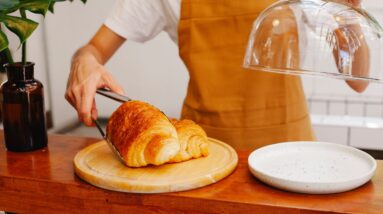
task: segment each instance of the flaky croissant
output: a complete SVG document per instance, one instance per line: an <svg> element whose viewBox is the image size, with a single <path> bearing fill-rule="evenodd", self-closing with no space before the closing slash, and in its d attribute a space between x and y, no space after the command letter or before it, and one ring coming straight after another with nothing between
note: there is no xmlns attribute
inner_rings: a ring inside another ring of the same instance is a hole
<svg viewBox="0 0 383 214"><path fill-rule="evenodd" d="M138 167L145 166L149 164L158 165L164 164L173 158L177 154L180 149L176 129L162 112L153 106L147 103L139 101L130 101L123 104L113 113L108 122L107 127L107 136L114 145L124 160L126 165L132 167Z"/></svg>
<svg viewBox="0 0 383 214"><path fill-rule="evenodd" d="M192 158L198 158L203 156L207 156L209 154L208 147L208 139L206 134L204 130L197 124L190 120L179 120L171 119L172 124L174 125L177 131L179 142L181 146L179 151L176 156L172 158L169 162L179 162L188 160Z"/></svg>

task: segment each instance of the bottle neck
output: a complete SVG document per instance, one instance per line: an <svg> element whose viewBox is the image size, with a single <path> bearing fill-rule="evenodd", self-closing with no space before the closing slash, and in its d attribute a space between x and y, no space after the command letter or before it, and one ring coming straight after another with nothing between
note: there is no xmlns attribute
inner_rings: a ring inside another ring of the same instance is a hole
<svg viewBox="0 0 383 214"><path fill-rule="evenodd" d="M7 74L8 81L13 82L21 82L34 80L34 63L32 62L28 62L25 64L20 63L22 62L18 62L16 63L8 63L4 65L5 70Z"/></svg>

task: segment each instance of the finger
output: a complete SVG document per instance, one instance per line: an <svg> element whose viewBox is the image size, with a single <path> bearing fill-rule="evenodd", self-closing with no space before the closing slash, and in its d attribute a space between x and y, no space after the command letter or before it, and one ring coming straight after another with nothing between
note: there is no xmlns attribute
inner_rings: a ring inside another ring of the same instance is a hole
<svg viewBox="0 0 383 214"><path fill-rule="evenodd" d="M90 115L89 111L86 111L84 106L84 105L80 103L82 102L77 102L77 106L79 107L76 107L77 112L79 121L83 123L83 124L87 126L91 126L90 116L88 115Z"/></svg>
<svg viewBox="0 0 383 214"><path fill-rule="evenodd" d="M72 103L73 103L75 108L77 112L79 121L82 121L80 122L84 123L82 119L82 117L80 111L81 107L81 103L82 99L81 100L81 95L78 90L76 94L76 92L71 93L73 94Z"/></svg>
<svg viewBox="0 0 383 214"><path fill-rule="evenodd" d="M81 95L77 97L77 103L79 103L79 105L77 109L79 113L79 117L82 122L87 126L91 126L93 125L91 112L92 110L93 101L95 96L95 87L86 87L81 91Z"/></svg>
<svg viewBox="0 0 383 214"><path fill-rule="evenodd" d="M93 99L93 102L91 112L91 116L93 120L96 120L98 117L98 112L95 99ZM92 120L93 126L94 124L95 125Z"/></svg>
<svg viewBox="0 0 383 214"><path fill-rule="evenodd" d="M71 105L75 108L76 108L76 106L74 100L75 100L73 94L70 90L67 90L64 96L65 98L70 104Z"/></svg>

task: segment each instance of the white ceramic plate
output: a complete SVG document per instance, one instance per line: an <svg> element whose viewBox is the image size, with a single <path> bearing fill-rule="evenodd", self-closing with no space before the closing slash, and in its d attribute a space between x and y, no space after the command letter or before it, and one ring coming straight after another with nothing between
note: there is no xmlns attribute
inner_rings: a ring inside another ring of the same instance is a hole
<svg viewBox="0 0 383 214"><path fill-rule="evenodd" d="M248 158L249 168L253 175L263 182L275 187L285 190L302 193L319 194L324 194L342 192L356 188L364 184L370 180L374 174L376 169L376 161L368 154L360 150L347 146L332 143L300 141L302 142L291 142L275 144L263 147L252 152Z"/></svg>

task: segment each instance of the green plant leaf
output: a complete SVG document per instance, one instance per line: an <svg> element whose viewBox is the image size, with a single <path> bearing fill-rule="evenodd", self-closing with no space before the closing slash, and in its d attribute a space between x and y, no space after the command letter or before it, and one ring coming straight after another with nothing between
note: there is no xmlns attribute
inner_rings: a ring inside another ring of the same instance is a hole
<svg viewBox="0 0 383 214"><path fill-rule="evenodd" d="M41 14L41 15L45 16L46 13L52 0L20 0L19 9L22 9L27 10L33 13Z"/></svg>
<svg viewBox="0 0 383 214"><path fill-rule="evenodd" d="M30 11L30 12L40 14L44 16L46 13L52 0L11 0L9 1L13 3L11 4L4 4L2 8L4 9L2 11L1 8L1 3L0 6L0 12L4 14L8 14L16 11L20 9L22 9Z"/></svg>
<svg viewBox="0 0 383 214"><path fill-rule="evenodd" d="M2 0L1 2L0 0L0 12L7 11L13 8L17 8L15 7L19 4L19 0L5 0L7 1Z"/></svg>
<svg viewBox="0 0 383 214"><path fill-rule="evenodd" d="M67 0L52 0L49 6L49 11L52 13L54 13L54 6L56 2L62 2Z"/></svg>
<svg viewBox="0 0 383 214"><path fill-rule="evenodd" d="M33 21L33 20L21 18L13 16L5 15L0 13L0 22L3 22L6 27L11 31L17 35L20 40L20 43L24 43L24 42L32 33L36 28L38 25L38 23Z"/></svg>
<svg viewBox="0 0 383 214"><path fill-rule="evenodd" d="M9 43L9 42L6 35L0 30L0 52L7 48Z"/></svg>
<svg viewBox="0 0 383 214"><path fill-rule="evenodd" d="M49 11L52 13L54 13L54 7L55 3L59 2L63 2L68 0L52 0L51 1L51 2L49 6ZM88 0L80 0L85 4L87 1ZM71 2L73 2L73 0L69 0Z"/></svg>
<svg viewBox="0 0 383 214"><path fill-rule="evenodd" d="M54 13L54 6L55 2L53 1L52 1L49 6L48 10L52 13Z"/></svg>

